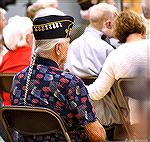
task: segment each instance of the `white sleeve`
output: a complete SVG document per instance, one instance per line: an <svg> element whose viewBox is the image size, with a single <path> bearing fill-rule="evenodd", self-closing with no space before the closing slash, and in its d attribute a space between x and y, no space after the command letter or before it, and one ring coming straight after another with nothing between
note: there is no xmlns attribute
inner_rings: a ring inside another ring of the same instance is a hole
<svg viewBox="0 0 150 142"><path fill-rule="evenodd" d="M93 100L99 100L105 96L107 94L114 83L115 81L115 75L113 70L114 64L113 65L114 56L112 56L113 54L111 53L107 58L104 64L101 72L98 77L93 84L92 84L88 86L87 87L90 97Z"/></svg>

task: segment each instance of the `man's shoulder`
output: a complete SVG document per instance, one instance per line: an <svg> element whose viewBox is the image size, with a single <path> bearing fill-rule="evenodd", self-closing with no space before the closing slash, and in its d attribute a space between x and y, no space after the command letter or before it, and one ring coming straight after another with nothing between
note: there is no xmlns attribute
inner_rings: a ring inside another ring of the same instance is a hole
<svg viewBox="0 0 150 142"><path fill-rule="evenodd" d="M69 81L70 82L72 82L75 86L75 84L80 83L82 82L80 78L73 74L69 72L65 71L61 71L61 78L63 78Z"/></svg>
<svg viewBox="0 0 150 142"><path fill-rule="evenodd" d="M77 38L72 41L70 45L71 46L75 45L79 43L83 40L84 36L84 33Z"/></svg>
<svg viewBox="0 0 150 142"><path fill-rule="evenodd" d="M19 72L15 75L15 79L20 79L24 77L26 74L27 76L27 71L29 67L30 66L26 67L26 68Z"/></svg>

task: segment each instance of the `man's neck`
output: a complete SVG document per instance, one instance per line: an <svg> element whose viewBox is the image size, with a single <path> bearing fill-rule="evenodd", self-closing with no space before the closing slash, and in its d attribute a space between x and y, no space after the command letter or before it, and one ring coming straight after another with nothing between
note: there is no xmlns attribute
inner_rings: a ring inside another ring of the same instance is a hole
<svg viewBox="0 0 150 142"><path fill-rule="evenodd" d="M38 54L39 56L44 58L52 60L58 64L58 59L54 56L52 55L54 54L44 53L40 52L42 53Z"/></svg>
<svg viewBox="0 0 150 142"><path fill-rule="evenodd" d="M96 30L101 32L102 28L103 27L99 25L99 26L96 24L90 24L89 26L95 29Z"/></svg>

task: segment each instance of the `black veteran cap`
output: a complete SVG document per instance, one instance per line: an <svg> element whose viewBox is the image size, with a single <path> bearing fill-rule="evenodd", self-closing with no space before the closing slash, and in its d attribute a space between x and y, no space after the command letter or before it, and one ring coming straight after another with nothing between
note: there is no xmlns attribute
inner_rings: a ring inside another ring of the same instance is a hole
<svg viewBox="0 0 150 142"><path fill-rule="evenodd" d="M71 29L72 31L72 27L74 23L74 18L70 16L64 15L66 16L51 15L49 16L39 17L34 19L33 24L33 30L34 36L36 40L48 39L63 38L68 38L70 35Z"/></svg>

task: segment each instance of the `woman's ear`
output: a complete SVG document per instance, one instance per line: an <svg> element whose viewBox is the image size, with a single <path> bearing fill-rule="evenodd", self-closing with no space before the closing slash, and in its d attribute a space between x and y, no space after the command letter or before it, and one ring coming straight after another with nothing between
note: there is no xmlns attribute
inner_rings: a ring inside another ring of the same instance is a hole
<svg viewBox="0 0 150 142"><path fill-rule="evenodd" d="M60 56L62 49L62 44L61 43L57 43L55 47L55 51L58 56Z"/></svg>
<svg viewBox="0 0 150 142"><path fill-rule="evenodd" d="M146 39L146 33L142 34L141 33L141 38L144 39Z"/></svg>
<svg viewBox="0 0 150 142"><path fill-rule="evenodd" d="M110 20L107 20L105 23L107 29L112 29L112 24Z"/></svg>

